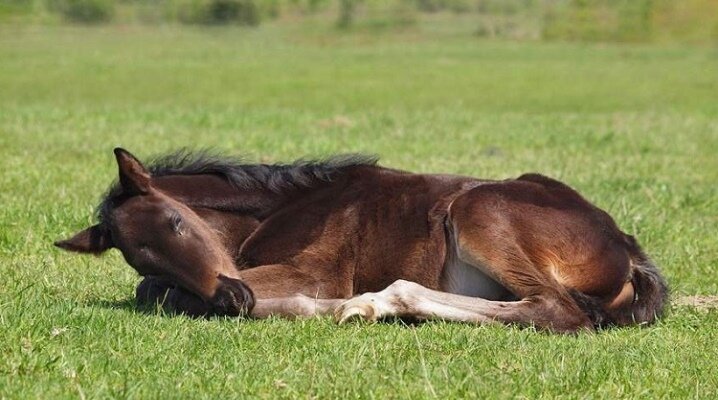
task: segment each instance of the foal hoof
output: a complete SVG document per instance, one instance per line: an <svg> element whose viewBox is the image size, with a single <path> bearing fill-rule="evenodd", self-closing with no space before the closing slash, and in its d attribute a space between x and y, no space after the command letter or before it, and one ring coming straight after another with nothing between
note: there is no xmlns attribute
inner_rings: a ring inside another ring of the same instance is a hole
<svg viewBox="0 0 718 400"><path fill-rule="evenodd" d="M376 307L371 301L359 296L342 303L335 311L334 318L340 324L350 321L358 320L375 321L379 318L379 313Z"/></svg>
<svg viewBox="0 0 718 400"><path fill-rule="evenodd" d="M231 278L220 274L219 279L221 283L210 302L213 306L215 315L237 316L244 315L248 315L254 307L255 301L254 295L250 288L238 279Z"/></svg>

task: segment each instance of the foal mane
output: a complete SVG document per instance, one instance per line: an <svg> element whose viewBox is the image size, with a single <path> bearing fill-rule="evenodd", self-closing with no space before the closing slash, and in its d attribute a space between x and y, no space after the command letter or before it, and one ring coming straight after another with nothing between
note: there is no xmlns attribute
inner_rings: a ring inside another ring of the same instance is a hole
<svg viewBox="0 0 718 400"><path fill-rule="evenodd" d="M374 166L377 162L377 157L355 154L337 155L318 160L312 160L300 159L288 164L279 163L273 164L255 164L245 163L241 158L222 156L208 150L202 150L194 152L182 149L173 153L156 158L149 163L147 167L153 177L173 175L194 175L209 174L221 176L236 187L242 189L263 188L276 193L299 188L309 188L332 181L352 167L363 166Z"/></svg>
<svg viewBox="0 0 718 400"><path fill-rule="evenodd" d="M337 155L317 160L300 159L288 164L281 163L271 164L253 164L244 162L241 158L224 156L210 150L191 151L187 149L181 149L172 153L156 157L145 165L153 177L177 175L216 175L222 177L238 189L265 189L275 193L282 193L293 190L316 187L330 182L343 175L351 168L361 166L374 166L378 161L377 157L358 154ZM100 222L107 222L111 210L114 206L114 200L122 196L122 191L119 182L115 181L103 196L100 204L95 211Z"/></svg>

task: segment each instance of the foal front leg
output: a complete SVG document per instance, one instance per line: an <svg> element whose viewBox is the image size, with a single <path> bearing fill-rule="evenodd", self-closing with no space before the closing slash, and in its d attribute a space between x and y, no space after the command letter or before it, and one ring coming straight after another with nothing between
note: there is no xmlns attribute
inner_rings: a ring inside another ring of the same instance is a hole
<svg viewBox="0 0 718 400"><path fill-rule="evenodd" d="M214 305L198 296L198 295L185 289L166 278L155 276L146 276L139 284L136 289L136 302L139 307L156 307L160 306L163 310L169 313L184 314L193 317L220 315L226 314L219 311Z"/></svg>
<svg viewBox="0 0 718 400"><path fill-rule="evenodd" d="M274 264L244 269L239 272L240 279L250 287L255 295L255 306L250 315L255 318L265 318L271 316L279 316L289 318L332 315L336 308L347 299L341 298L341 290L329 282L323 281L293 266L281 264Z"/></svg>
<svg viewBox="0 0 718 400"><path fill-rule="evenodd" d="M333 315L336 308L346 301L346 299L319 299L299 294L293 296L280 298L258 299L251 313L251 317L261 319L273 316L277 316L291 319L318 316Z"/></svg>
<svg viewBox="0 0 718 400"><path fill-rule="evenodd" d="M271 316L277 316L289 318L331 315L336 307L347 299L342 298L332 299L337 293L336 288L327 285L291 266L277 264L257 267L239 271L238 276L239 280L250 288L254 295L253 306L248 315L254 318L265 318ZM165 311L195 316L225 315L197 295L175 284L166 278L156 277L147 277L137 286L136 295L138 304L154 306L160 303Z"/></svg>

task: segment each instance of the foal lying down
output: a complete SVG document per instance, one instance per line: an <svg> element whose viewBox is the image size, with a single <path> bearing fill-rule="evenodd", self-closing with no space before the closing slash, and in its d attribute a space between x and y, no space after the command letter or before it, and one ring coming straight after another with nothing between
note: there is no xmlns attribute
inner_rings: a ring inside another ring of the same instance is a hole
<svg viewBox="0 0 718 400"><path fill-rule="evenodd" d="M355 156L283 165L248 164L184 151L160 159L146 166L128 152L119 148L115 149L120 181L111 187L98 208L98 223L55 245L70 251L98 254L117 247L128 262L144 279L137 288L138 303L162 301L167 309L192 315L310 316L330 314L340 322L356 318L371 320L393 316L481 323L492 322L530 326L560 332L653 322L663 311L668 289L662 277L633 237L622 232L610 216L563 183L539 174L527 174L514 179L495 181L452 175L415 174L377 166L373 159Z"/></svg>

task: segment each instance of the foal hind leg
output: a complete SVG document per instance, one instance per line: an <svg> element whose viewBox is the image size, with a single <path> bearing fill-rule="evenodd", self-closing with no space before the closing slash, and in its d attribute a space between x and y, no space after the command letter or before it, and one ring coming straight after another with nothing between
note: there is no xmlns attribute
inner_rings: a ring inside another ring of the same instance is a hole
<svg viewBox="0 0 718 400"><path fill-rule="evenodd" d="M593 326L589 318L578 305L565 287L560 284L554 277L532 262L523 252L518 244L507 242L505 237L484 238L471 238L459 239L457 245L458 257L466 263L480 270L498 282L512 293L519 300L507 302L480 302L477 306L477 310L487 317L500 322L521 325L532 325L542 329L558 331L573 331L583 328L592 328ZM488 242L493 244L490 252L482 251Z"/></svg>
<svg viewBox="0 0 718 400"><path fill-rule="evenodd" d="M592 257L597 244L578 235L590 236L596 227L585 218L585 207L575 204L572 198L566 199L566 194L549 192L545 187L532 183L511 181L488 186L478 187L457 198L449 209L449 223L450 239L459 259L481 270L511 292L519 301L489 313L491 317L502 322L536 326L560 331L573 330L593 325L588 316L579 306L564 285L565 278L583 274L584 269L565 266L586 263Z"/></svg>
<svg viewBox="0 0 718 400"><path fill-rule="evenodd" d="M409 317L424 319L438 319L448 321L478 323L511 323L523 326L532 326L557 332L574 332L580 329L592 330L592 326L588 320L583 318L563 317L559 314L564 310L553 301L546 301L540 298L527 298L517 301L494 301L432 290L410 281L398 280L381 292L373 293L366 293L346 301L335 309L334 315L337 322L342 323L356 319L363 319L373 321L390 316Z"/></svg>
<svg viewBox="0 0 718 400"><path fill-rule="evenodd" d="M495 301L432 290L412 282L400 280L378 293L366 293L345 302L335 310L335 318L340 323L357 318L372 320L393 316L480 323L498 322L526 326L532 326L557 332L571 332L581 329L592 329L593 325L587 316L578 306L564 288L532 269L532 265L523 265L514 259L511 267L493 267L485 271L517 296L518 301ZM470 262L469 257L464 253L464 261ZM485 270L485 263L480 267Z"/></svg>
<svg viewBox="0 0 718 400"><path fill-rule="evenodd" d="M487 190L480 187L457 198L451 206L449 216L449 245L461 261L476 268L503 286L520 300L508 302L492 301L430 290L417 285L400 282L379 293L365 294L349 301L340 308L335 316L341 321L357 316L373 319L389 315L412 316L423 318L437 317L448 320L482 322L495 321L509 324L530 325L543 329L565 332L594 326L587 315L583 312L564 286L556 280L548 266L537 263L531 241L545 234L542 230L533 228L526 214L525 203L511 203L500 194L501 187L492 187Z"/></svg>

